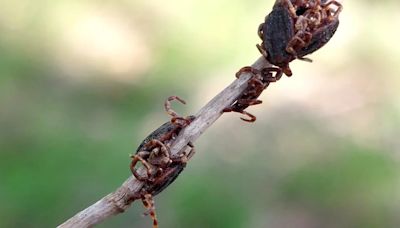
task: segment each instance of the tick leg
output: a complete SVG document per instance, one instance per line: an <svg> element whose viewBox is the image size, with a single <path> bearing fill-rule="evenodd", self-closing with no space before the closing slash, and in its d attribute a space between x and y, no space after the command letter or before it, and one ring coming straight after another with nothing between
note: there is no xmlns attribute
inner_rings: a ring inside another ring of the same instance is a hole
<svg viewBox="0 0 400 228"><path fill-rule="evenodd" d="M307 31L307 29L312 21L306 16L299 16L295 24L296 33L293 38L289 41L287 47L286 46L286 51L291 54L295 57L297 58L297 52L294 50L298 50L303 48L311 41L312 35L311 33Z"/></svg>
<svg viewBox="0 0 400 228"><path fill-rule="evenodd" d="M253 88L252 93L248 93L251 94L253 94L254 97L258 97L262 92L269 84L268 82L266 83L262 81L262 75L260 74L258 74L249 80L248 84Z"/></svg>
<svg viewBox="0 0 400 228"><path fill-rule="evenodd" d="M311 5L311 3L308 8L315 10L318 10L320 5L321 5L321 0L314 0L314 4Z"/></svg>
<svg viewBox="0 0 400 228"><path fill-rule="evenodd" d="M286 51L291 54L298 59L310 62L312 62L312 60L307 58L299 57L298 58L296 50L302 49L302 48L306 47L307 43L310 42L311 38L312 38L312 34L308 32L305 32L299 31L289 42L286 48Z"/></svg>
<svg viewBox="0 0 400 228"><path fill-rule="evenodd" d="M338 3L340 2L334 1L330 1L324 5L323 4L323 8L329 12L329 19L332 20L336 19L342 10L343 8L342 4ZM331 11L330 5L334 5L337 6L337 7L336 12L335 10L332 16Z"/></svg>
<svg viewBox="0 0 400 228"><path fill-rule="evenodd" d="M238 110L231 107L230 108L226 108L222 111L225 112L235 112L240 113L249 117L249 119L246 119L242 117L239 118L242 119L244 121L248 122L252 122L256 121L256 117L253 115L243 110Z"/></svg>
<svg viewBox="0 0 400 228"><path fill-rule="evenodd" d="M294 47L297 43L296 44L297 38L295 40L295 36L288 44L286 48L286 51L292 55L297 58L297 53L294 49Z"/></svg>
<svg viewBox="0 0 400 228"><path fill-rule="evenodd" d="M263 29L264 23L261 23L258 28L258 35L261 40L263 40Z"/></svg>
<svg viewBox="0 0 400 228"><path fill-rule="evenodd" d="M244 66L246 67L242 67L236 74L237 79L238 78L244 73L250 73L254 75L259 75L260 73L260 71L250 66Z"/></svg>
<svg viewBox="0 0 400 228"><path fill-rule="evenodd" d="M176 100L182 103L182 104L186 104L186 102L182 99L177 96L171 96L169 97L168 97L164 104L165 109L168 114L172 117L178 117L178 115L171 107L171 101Z"/></svg>
<svg viewBox="0 0 400 228"><path fill-rule="evenodd" d="M153 197L151 194L145 194L142 198L142 202L144 206L147 210L145 213L145 215L150 215L151 218L153 222L153 228L158 228L158 221L157 219L155 207Z"/></svg>
<svg viewBox="0 0 400 228"><path fill-rule="evenodd" d="M187 163L189 158L188 157L186 154L186 152L182 152L182 153L172 158L172 161L175 163L185 164Z"/></svg>
<svg viewBox="0 0 400 228"><path fill-rule="evenodd" d="M172 117L171 119L171 123L172 123L177 126L182 128L190 124L192 121L191 119L182 117Z"/></svg>
<svg viewBox="0 0 400 228"><path fill-rule="evenodd" d="M295 56L297 56L297 54L294 50L294 48L297 44L297 48L295 49L300 49L306 46L306 41L304 41L301 37L301 33L299 33L295 35L288 44L286 48L286 51L294 55Z"/></svg>
<svg viewBox="0 0 400 228"><path fill-rule="evenodd" d="M291 14L292 18L295 18L299 17L297 16L295 7L293 5L290 0L283 0L283 3L287 5L288 7L289 13Z"/></svg>
<svg viewBox="0 0 400 228"><path fill-rule="evenodd" d="M297 57L297 59L307 62L311 63L314 61L312 59L305 57Z"/></svg>
<svg viewBox="0 0 400 228"><path fill-rule="evenodd" d="M185 156L187 156L187 159L189 159L195 154L195 150L194 146L190 141L188 144L189 148L190 146L190 150L189 153Z"/></svg>
<svg viewBox="0 0 400 228"><path fill-rule="evenodd" d="M149 145L154 146L159 146L159 147L161 151L164 155L165 157L170 158L170 151L168 147L163 143L160 140L154 139L150 141L151 144Z"/></svg>
<svg viewBox="0 0 400 228"><path fill-rule="evenodd" d="M279 80L282 77L283 73L282 69L277 67L267 67L262 70L262 74L263 80L270 82L275 82ZM275 76L273 76L273 72L275 72Z"/></svg>
<svg viewBox="0 0 400 228"><path fill-rule="evenodd" d="M256 45L260 53L266 58L267 58L267 53L264 47L264 42L260 43L262 44L258 44ZM263 34L263 29L264 23L261 23L258 28L258 35L261 40L263 40L264 35Z"/></svg>
<svg viewBox="0 0 400 228"><path fill-rule="evenodd" d="M164 144L161 140L155 139L153 139L146 144L146 147L153 148L151 151L151 155L148 160L153 166L160 167L164 167L172 162L171 158L171 154L168 146ZM155 176L157 175L152 175Z"/></svg>
<svg viewBox="0 0 400 228"><path fill-rule="evenodd" d="M323 16L322 16L323 11L319 10L317 11L311 11L309 12L305 15L303 16L306 17L308 20L308 25L309 31L311 31L318 27L321 24Z"/></svg>
<svg viewBox="0 0 400 228"><path fill-rule="evenodd" d="M268 54L264 48L264 42L262 42L261 45L259 44L256 45L257 48L262 55L263 56L267 59Z"/></svg>
<svg viewBox="0 0 400 228"><path fill-rule="evenodd" d="M152 172L152 168L151 166L143 157L147 156L151 153L147 151L141 151L131 156L133 160L132 161L130 165L130 168L132 173L135 177L137 179L140 181L148 181L151 176ZM146 169L147 171L147 177L143 177L139 175L136 168L135 167L138 161L142 161L141 162Z"/></svg>
<svg viewBox="0 0 400 228"><path fill-rule="evenodd" d="M182 103L182 104L186 104L186 102L182 99L177 96L171 96L165 101L164 105L166 112L172 117L170 122L180 127L183 127L189 125L192 120L191 118L185 118L178 115L171 107L171 101L176 100Z"/></svg>
<svg viewBox="0 0 400 228"><path fill-rule="evenodd" d="M163 169L159 167L156 172L155 175L156 176L158 176L162 174L163 173Z"/></svg>
<svg viewBox="0 0 400 228"><path fill-rule="evenodd" d="M262 102L261 100L253 99L238 99L237 102L241 104L251 106L261 104Z"/></svg>
<svg viewBox="0 0 400 228"><path fill-rule="evenodd" d="M241 113L248 116L250 119L246 119L242 117L239 118L242 120L248 122L254 122L256 121L256 117L253 115L243 110L239 113Z"/></svg>
<svg viewBox="0 0 400 228"><path fill-rule="evenodd" d="M181 154L171 157L172 161L176 163L186 164L187 162L195 153L194 145L190 142L187 145L187 146L183 152ZM190 148L190 150L187 154L186 151L189 149L187 148Z"/></svg>
<svg viewBox="0 0 400 228"><path fill-rule="evenodd" d="M283 67L282 68L283 73L289 77L292 76L292 72L289 66L290 65L287 65Z"/></svg>
<svg viewBox="0 0 400 228"><path fill-rule="evenodd" d="M261 71L249 66L247 66L242 68L236 73L236 77L238 78L244 73L249 73L253 74L252 78L248 81L248 87L243 93L243 95L248 96L253 95L254 97L258 97L265 88L266 87L261 79L262 79L261 72Z"/></svg>
<svg viewBox="0 0 400 228"><path fill-rule="evenodd" d="M312 21L306 16L299 16L295 24L296 33L298 31L305 31L308 26L308 24Z"/></svg>

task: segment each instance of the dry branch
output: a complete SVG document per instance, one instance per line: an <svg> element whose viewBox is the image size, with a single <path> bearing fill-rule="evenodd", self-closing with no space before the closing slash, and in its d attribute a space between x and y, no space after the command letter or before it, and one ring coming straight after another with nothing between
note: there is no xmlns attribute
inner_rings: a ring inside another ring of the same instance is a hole
<svg viewBox="0 0 400 228"><path fill-rule="evenodd" d="M177 154L184 149L189 142L193 142L203 134L207 128L213 124L222 114L222 110L232 104L243 92L246 89L248 80L251 78L251 74L243 73L239 79L237 79L205 105L196 115L196 119L180 133L176 139L172 144L170 149L173 155ZM137 194L141 189L144 184L131 176L114 192L109 194L92 205L78 213L59 226L57 228L82 227L91 227L114 215L124 212L131 204L135 199ZM271 66L262 56L251 66L257 69L260 69ZM143 173L143 168L138 172Z"/></svg>

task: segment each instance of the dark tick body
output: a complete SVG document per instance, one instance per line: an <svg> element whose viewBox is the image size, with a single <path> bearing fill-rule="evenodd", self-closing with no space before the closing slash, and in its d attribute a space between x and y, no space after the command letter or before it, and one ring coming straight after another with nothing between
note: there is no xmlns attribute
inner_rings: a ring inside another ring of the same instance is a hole
<svg viewBox="0 0 400 228"><path fill-rule="evenodd" d="M306 0L277 0L273 7L272 12L265 18L265 22L260 25L258 31L259 36L262 40L261 44L257 46L262 55L272 64L279 68L278 77L281 72L288 76L292 75L289 63L295 59L310 61L310 59L303 57L317 50L326 44L333 36L339 24L338 16L342 9L341 4L336 1ZM336 10L332 8L332 5L336 6Z"/></svg>
<svg viewBox="0 0 400 228"><path fill-rule="evenodd" d="M265 23L261 24L259 28L259 35L263 42L259 48L266 58L270 63L277 66L281 68L285 74L289 76L292 75L291 71L289 67L289 63L296 58L285 50L289 42L295 34L294 27L294 21L290 14L288 9L285 5L281 4L275 4L272 11L266 18Z"/></svg>
<svg viewBox="0 0 400 228"><path fill-rule="evenodd" d="M266 60L274 66L265 68L260 71L250 67L244 67L236 74L237 78L242 72L247 72L252 74L247 87L241 95L236 100L233 104L223 110L225 112L237 112L248 116L249 119L240 118L248 122L254 122L257 118L244 110L249 106L259 104L263 102L257 99L268 85L272 82L279 80L284 75L291 76L292 72L289 66L290 62L296 59L304 60L311 62L311 60L304 57L323 47L333 36L339 24L338 16L342 9L342 5L336 1L318 0L277 0L274 5L271 13L266 16L264 23L260 24L258 30L258 34L262 42L257 47Z"/></svg>
<svg viewBox="0 0 400 228"><path fill-rule="evenodd" d="M170 156L169 145L170 141L176 137L183 128L184 127L170 122L166 122L144 139L136 151L136 155L142 156L146 163L150 168L149 176L143 177L138 174L134 168L136 166L136 162L132 162L131 166L132 172L136 178L145 182L144 189L146 192L155 196L171 184L185 168L187 160L193 155L193 145L188 146L191 150L188 155L180 156ZM153 169L150 165L158 168L155 174L152 173ZM193 116L188 117L193 120ZM141 154L142 151L146 155Z"/></svg>
<svg viewBox="0 0 400 228"><path fill-rule="evenodd" d="M339 25L339 20L335 20L331 22L330 22L323 26L315 30L311 39L307 46L304 47L297 51L297 54L302 57L312 53L317 50L324 46L333 36L337 29Z"/></svg>
<svg viewBox="0 0 400 228"><path fill-rule="evenodd" d="M175 96L171 96L166 101L164 106L167 113L172 117L170 121L163 124L144 139L137 149L135 154L131 156L132 160L130 167L132 173L136 178L144 183L140 193L136 196L134 198L142 199L143 204L149 210L144 214L150 214L153 221L153 227L158 227L158 222L156 216L153 197L162 191L172 183L176 179L186 166L187 161L194 153L193 145L190 142L185 149L185 151L178 155L172 155L169 147L173 141L180 132L183 129L193 121L195 117L194 116L182 117L178 116L176 112L171 109L170 101L177 100L184 104L186 103L180 98ZM136 166L139 160L144 167L147 175L143 176L137 172ZM189 149L188 153L185 152Z"/></svg>

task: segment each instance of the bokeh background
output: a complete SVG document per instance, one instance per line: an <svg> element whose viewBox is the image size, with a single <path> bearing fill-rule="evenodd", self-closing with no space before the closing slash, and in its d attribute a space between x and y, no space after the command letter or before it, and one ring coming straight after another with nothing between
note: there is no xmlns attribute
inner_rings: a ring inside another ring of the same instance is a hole
<svg viewBox="0 0 400 228"><path fill-rule="evenodd" d="M116 0L112 1L84 0L34 0L1 1L0 18L0 227L54 227L118 187L129 175L129 156L146 135L169 119L162 108L165 98L171 95L180 95L189 104L173 106L181 113L187 115L197 112L206 102L234 80L234 73L243 66L252 64L260 55L254 45L260 41L255 31L272 7L273 1L247 0L156 1ZM259 118L254 124L245 123L234 113L225 114L196 142L197 153L177 181L155 199L161 227L305 227L400 227L400 197L400 130L400 47L398 42L400 34L400 2L396 0L344 1L344 11L340 16L341 24L335 36L327 46L311 56L313 64L297 61L291 64L294 75L270 86L261 97L263 104L248 109ZM150 219L141 215L145 208L139 203L135 203L130 210L103 223L97 227L151 227Z"/></svg>

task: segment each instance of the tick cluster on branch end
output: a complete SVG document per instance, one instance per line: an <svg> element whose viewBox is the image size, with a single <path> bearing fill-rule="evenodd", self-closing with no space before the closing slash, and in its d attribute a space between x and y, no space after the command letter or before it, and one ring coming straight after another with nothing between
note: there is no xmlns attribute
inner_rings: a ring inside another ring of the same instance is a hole
<svg viewBox="0 0 400 228"><path fill-rule="evenodd" d="M270 83L278 81L283 75L291 76L292 72L289 66L290 62L296 59L311 62L311 59L304 57L323 47L333 36L339 24L338 16L342 10L342 6L338 1L316 0L312 1L308 0L277 0L273 7L272 12L266 16L264 23L260 24L258 34L262 41L257 47L266 60L274 66L258 70L251 67L244 67L235 75L238 77L244 72L252 73L252 78L248 81L248 86L242 94L231 106L223 110L226 112L237 112L247 115L250 119L241 118L243 121L254 122L257 118L244 110L249 106L262 103L257 99Z"/></svg>
<svg viewBox="0 0 400 228"><path fill-rule="evenodd" d="M311 62L306 56L321 48L332 38L339 24L338 17L342 9L342 5L334 0L276 0L271 13L266 16L265 21L258 27L258 34L262 41L257 47L260 52L272 66L260 70L250 67L243 67L237 72L236 77L240 77L244 72L252 75L245 90L230 106L225 108L222 112L237 112L245 115L249 118L240 118L248 122L254 122L257 118L244 110L250 106L262 103L262 101L257 99L270 83L278 81L284 73L287 77L293 74L288 64L296 59ZM185 150L177 155L172 155L170 149L172 143L180 132L194 120L194 116L181 117L171 109L170 101L176 100L184 104L183 100L176 96L171 96L165 102L165 110L171 116L171 120L165 123L144 139L137 149L135 154L131 156L132 160L130 167L132 173L136 179L142 181L144 184L141 190L134 198L141 199L144 205L149 210L144 214L149 214L153 221L153 227L158 227L154 204L153 197L162 191L172 183L184 169L188 160L194 153L194 146L190 143L186 146ZM139 160L145 170L144 174L139 174L136 168Z"/></svg>

